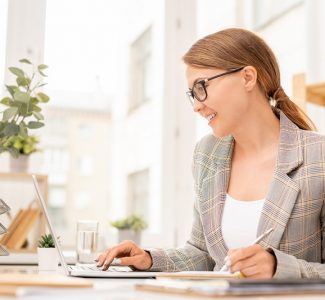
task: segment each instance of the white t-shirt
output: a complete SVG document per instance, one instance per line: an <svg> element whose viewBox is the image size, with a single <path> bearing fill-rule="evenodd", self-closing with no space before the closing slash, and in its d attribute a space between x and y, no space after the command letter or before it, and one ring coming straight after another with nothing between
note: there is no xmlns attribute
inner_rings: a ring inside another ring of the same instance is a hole
<svg viewBox="0 0 325 300"><path fill-rule="evenodd" d="M227 194L225 203L223 211L221 226L223 238L227 247L230 249L234 249L242 247L246 247L250 245L257 237L257 229L261 213L265 200L265 199L258 200L252 201L244 201L236 200L232 198Z"/></svg>

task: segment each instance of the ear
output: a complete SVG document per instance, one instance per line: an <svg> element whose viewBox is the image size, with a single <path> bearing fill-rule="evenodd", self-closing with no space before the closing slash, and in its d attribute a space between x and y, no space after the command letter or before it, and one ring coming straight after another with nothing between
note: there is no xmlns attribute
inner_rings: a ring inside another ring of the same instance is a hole
<svg viewBox="0 0 325 300"><path fill-rule="evenodd" d="M256 86L257 82L257 73L256 69L252 66L246 66L243 70L244 75L243 80L244 78L244 86L246 90L246 91L250 91Z"/></svg>

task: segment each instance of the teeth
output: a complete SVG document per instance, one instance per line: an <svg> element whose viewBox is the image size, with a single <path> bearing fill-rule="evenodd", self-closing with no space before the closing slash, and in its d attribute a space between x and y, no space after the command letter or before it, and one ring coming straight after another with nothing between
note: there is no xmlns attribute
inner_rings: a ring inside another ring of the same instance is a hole
<svg viewBox="0 0 325 300"><path fill-rule="evenodd" d="M206 117L208 121L212 121L210 120L216 116L216 113L214 113Z"/></svg>

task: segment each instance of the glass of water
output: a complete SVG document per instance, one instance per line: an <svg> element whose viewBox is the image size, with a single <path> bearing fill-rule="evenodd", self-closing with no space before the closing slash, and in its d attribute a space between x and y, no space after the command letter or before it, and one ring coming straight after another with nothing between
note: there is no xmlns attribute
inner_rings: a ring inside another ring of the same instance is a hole
<svg viewBox="0 0 325 300"><path fill-rule="evenodd" d="M98 233L98 228L99 224L98 221L91 221L81 220L77 222L77 242L76 240L77 248L77 263L86 263L88 264L93 263L97 256Z"/></svg>

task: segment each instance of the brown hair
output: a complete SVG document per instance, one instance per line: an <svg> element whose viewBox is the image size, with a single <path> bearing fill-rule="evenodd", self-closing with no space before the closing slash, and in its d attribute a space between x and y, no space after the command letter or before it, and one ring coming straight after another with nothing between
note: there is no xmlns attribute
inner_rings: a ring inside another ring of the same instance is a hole
<svg viewBox="0 0 325 300"><path fill-rule="evenodd" d="M207 36L197 41L188 51L184 56L183 59L186 64L198 67L217 68L226 70L236 68L243 66L253 66L257 72L257 81L259 86L269 100L275 99L276 103L275 107L279 109L294 123L301 129L310 130L315 130L315 126L306 114L292 101L288 97L281 86L279 67L275 55L263 39L248 30L237 28L229 28Z"/></svg>

